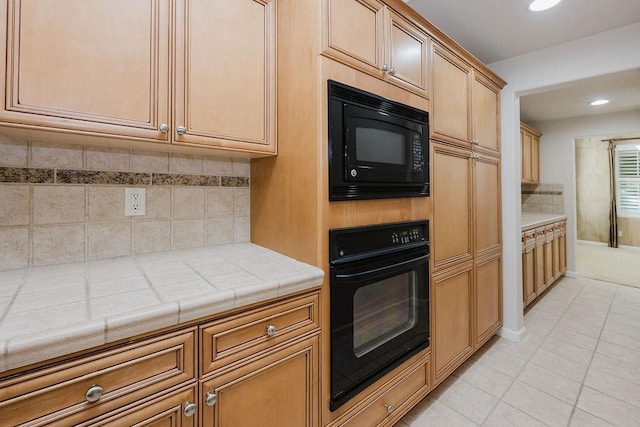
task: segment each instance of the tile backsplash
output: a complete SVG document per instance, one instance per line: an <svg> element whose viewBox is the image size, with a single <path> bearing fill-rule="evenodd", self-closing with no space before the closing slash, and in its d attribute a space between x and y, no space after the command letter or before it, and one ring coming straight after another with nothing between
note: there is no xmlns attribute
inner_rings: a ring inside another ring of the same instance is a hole
<svg viewBox="0 0 640 427"><path fill-rule="evenodd" d="M522 212L561 214L565 213L564 207L563 184L521 184L521 190Z"/></svg>
<svg viewBox="0 0 640 427"><path fill-rule="evenodd" d="M250 241L250 167L249 160L72 145L50 144L10 139L0 136L0 271L171 250ZM146 189L146 216L124 216L124 191L126 187L141 187Z"/></svg>

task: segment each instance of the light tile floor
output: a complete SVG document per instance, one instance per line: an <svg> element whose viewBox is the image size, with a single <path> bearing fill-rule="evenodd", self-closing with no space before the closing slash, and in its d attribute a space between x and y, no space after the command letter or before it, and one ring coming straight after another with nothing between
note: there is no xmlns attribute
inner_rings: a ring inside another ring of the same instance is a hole
<svg viewBox="0 0 640 427"><path fill-rule="evenodd" d="M573 279L564 277L529 309L524 320L528 335L523 341L516 343L497 337L492 339L397 423L395 427L458 426L640 426L640 289L589 279Z"/></svg>

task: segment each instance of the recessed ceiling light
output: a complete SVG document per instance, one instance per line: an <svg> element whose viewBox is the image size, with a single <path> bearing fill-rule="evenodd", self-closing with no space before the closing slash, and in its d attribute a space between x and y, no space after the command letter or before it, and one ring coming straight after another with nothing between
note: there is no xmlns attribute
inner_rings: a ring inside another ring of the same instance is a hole
<svg viewBox="0 0 640 427"><path fill-rule="evenodd" d="M534 12L546 10L551 8L557 5L562 0L533 0L529 5L529 10Z"/></svg>
<svg viewBox="0 0 640 427"><path fill-rule="evenodd" d="M595 106L602 105L609 103L609 100L605 99L598 99L600 100L595 100L591 102L590 103L591 106Z"/></svg>

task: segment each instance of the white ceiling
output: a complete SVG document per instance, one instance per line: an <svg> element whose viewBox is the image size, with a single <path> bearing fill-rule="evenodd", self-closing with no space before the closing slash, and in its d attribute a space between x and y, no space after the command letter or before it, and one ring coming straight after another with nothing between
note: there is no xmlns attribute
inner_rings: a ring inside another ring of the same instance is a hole
<svg viewBox="0 0 640 427"><path fill-rule="evenodd" d="M535 13L527 11L528 0L405 0L408 5L482 61L487 64L627 25L640 22L640 0L564 0L556 7L546 11ZM521 117L527 123L636 109L640 109L640 71L630 73L605 76L600 78L577 82L569 86L521 97ZM595 108L588 105L589 101L604 96L611 100L609 104Z"/></svg>

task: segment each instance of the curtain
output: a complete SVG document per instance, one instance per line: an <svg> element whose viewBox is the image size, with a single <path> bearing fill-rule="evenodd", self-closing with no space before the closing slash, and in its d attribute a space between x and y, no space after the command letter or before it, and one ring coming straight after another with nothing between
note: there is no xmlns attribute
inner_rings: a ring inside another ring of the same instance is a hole
<svg viewBox="0 0 640 427"><path fill-rule="evenodd" d="M617 217L616 194L615 162L615 144L613 141L609 141L608 151L610 176L610 208L609 219L610 223L609 238L609 246L613 248L618 248L618 230Z"/></svg>

